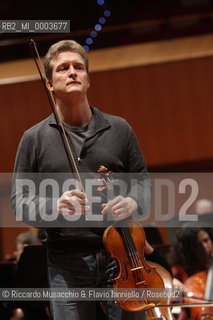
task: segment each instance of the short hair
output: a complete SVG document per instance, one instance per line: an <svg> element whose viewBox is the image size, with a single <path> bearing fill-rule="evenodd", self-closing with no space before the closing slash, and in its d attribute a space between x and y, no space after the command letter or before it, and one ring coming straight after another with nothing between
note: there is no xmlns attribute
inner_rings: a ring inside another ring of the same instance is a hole
<svg viewBox="0 0 213 320"><path fill-rule="evenodd" d="M50 80L52 76L52 69L51 62L54 58L58 56L59 53L68 51L73 52L80 54L84 61L87 72L88 72L88 57L87 53L84 49L80 44L73 40L62 40L52 45L47 52L44 58L44 66L45 74L47 79Z"/></svg>

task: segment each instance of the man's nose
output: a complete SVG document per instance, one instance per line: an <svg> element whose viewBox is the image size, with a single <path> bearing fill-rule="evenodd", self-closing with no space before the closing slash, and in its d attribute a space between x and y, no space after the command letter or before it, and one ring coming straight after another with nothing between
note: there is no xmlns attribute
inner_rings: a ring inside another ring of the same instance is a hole
<svg viewBox="0 0 213 320"><path fill-rule="evenodd" d="M72 77L74 76L75 78L77 74L76 75L76 71L74 67L72 66L71 65L68 71L69 76Z"/></svg>

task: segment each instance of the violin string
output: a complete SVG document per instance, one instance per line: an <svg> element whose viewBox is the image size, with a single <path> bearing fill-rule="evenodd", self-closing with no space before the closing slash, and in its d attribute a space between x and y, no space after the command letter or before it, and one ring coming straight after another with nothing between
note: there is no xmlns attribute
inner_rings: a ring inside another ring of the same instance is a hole
<svg viewBox="0 0 213 320"><path fill-rule="evenodd" d="M129 230L129 227L127 226L120 228L122 233L122 237L124 241L124 245L125 245L128 256L130 260L130 262L134 270L134 274L136 279L136 282L141 282L141 271L137 269L137 268L142 266L142 262L141 259L140 259L136 248ZM105 178L103 178L104 184L109 187L107 189L109 193L109 199L112 200L113 198L112 190L111 187L113 182L111 178L108 175L107 179Z"/></svg>
<svg viewBox="0 0 213 320"><path fill-rule="evenodd" d="M129 236L128 238L128 233L126 227L121 227L122 234L125 244L127 253L129 257L131 263L131 267L135 268L136 267L134 259L134 254L133 249L131 245L131 241ZM134 272L134 273L136 276L136 281L138 281L138 276L137 272Z"/></svg>
<svg viewBox="0 0 213 320"><path fill-rule="evenodd" d="M128 247L129 258L130 258L133 268L141 267L140 266L137 260L136 249L133 241L129 230L128 227L123 227L122 229L123 233L123 237L126 239L126 243ZM136 278L136 282L141 282L141 279L140 274L141 276L140 270L135 269L134 272Z"/></svg>
<svg viewBox="0 0 213 320"><path fill-rule="evenodd" d="M122 234L125 244L125 246L127 250L128 255L131 261L132 267L136 267L134 259L134 253L133 251L134 249L131 244L130 237L128 237L127 227L121 227Z"/></svg>
<svg viewBox="0 0 213 320"><path fill-rule="evenodd" d="M135 245L133 241L134 251L135 253L134 254L136 263L134 263L138 266L143 266L144 267L143 263L138 252L137 247L136 249ZM131 238L131 235L130 236Z"/></svg>
<svg viewBox="0 0 213 320"><path fill-rule="evenodd" d="M132 244L133 249L133 253L134 263L135 267L138 267L145 270L147 273L147 271L143 262L140 256L137 248L136 248L130 233L129 229L126 230L128 230L128 234L127 236L129 237ZM142 270L138 269L140 270L134 270L137 271L138 275L137 276L140 282L144 281L143 279Z"/></svg>
<svg viewBox="0 0 213 320"><path fill-rule="evenodd" d="M132 254L134 259L134 263L135 267L139 267L141 265L140 261L141 262L138 258L137 250L134 243L131 235L129 229L124 230L126 231L127 239L128 237L131 248Z"/></svg>

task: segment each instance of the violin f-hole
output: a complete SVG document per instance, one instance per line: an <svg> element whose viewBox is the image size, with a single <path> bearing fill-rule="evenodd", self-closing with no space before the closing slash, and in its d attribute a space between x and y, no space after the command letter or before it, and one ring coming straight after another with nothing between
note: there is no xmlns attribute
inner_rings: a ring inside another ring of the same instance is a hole
<svg viewBox="0 0 213 320"><path fill-rule="evenodd" d="M123 273L125 274L122 279L124 280L122 281L127 281L128 279L128 266L126 266L130 263L127 261L125 261L124 266L124 272Z"/></svg>

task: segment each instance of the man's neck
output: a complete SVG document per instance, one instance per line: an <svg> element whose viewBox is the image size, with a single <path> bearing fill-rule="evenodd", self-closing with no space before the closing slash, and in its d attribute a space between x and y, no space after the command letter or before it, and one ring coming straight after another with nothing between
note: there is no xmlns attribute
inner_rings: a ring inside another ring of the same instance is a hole
<svg viewBox="0 0 213 320"><path fill-rule="evenodd" d="M92 116L92 112L89 106L89 104L87 98L85 100L81 101L70 102L70 101L67 102L57 101L57 108L59 116L61 120L64 124L66 124L78 127L83 127L87 126Z"/></svg>

